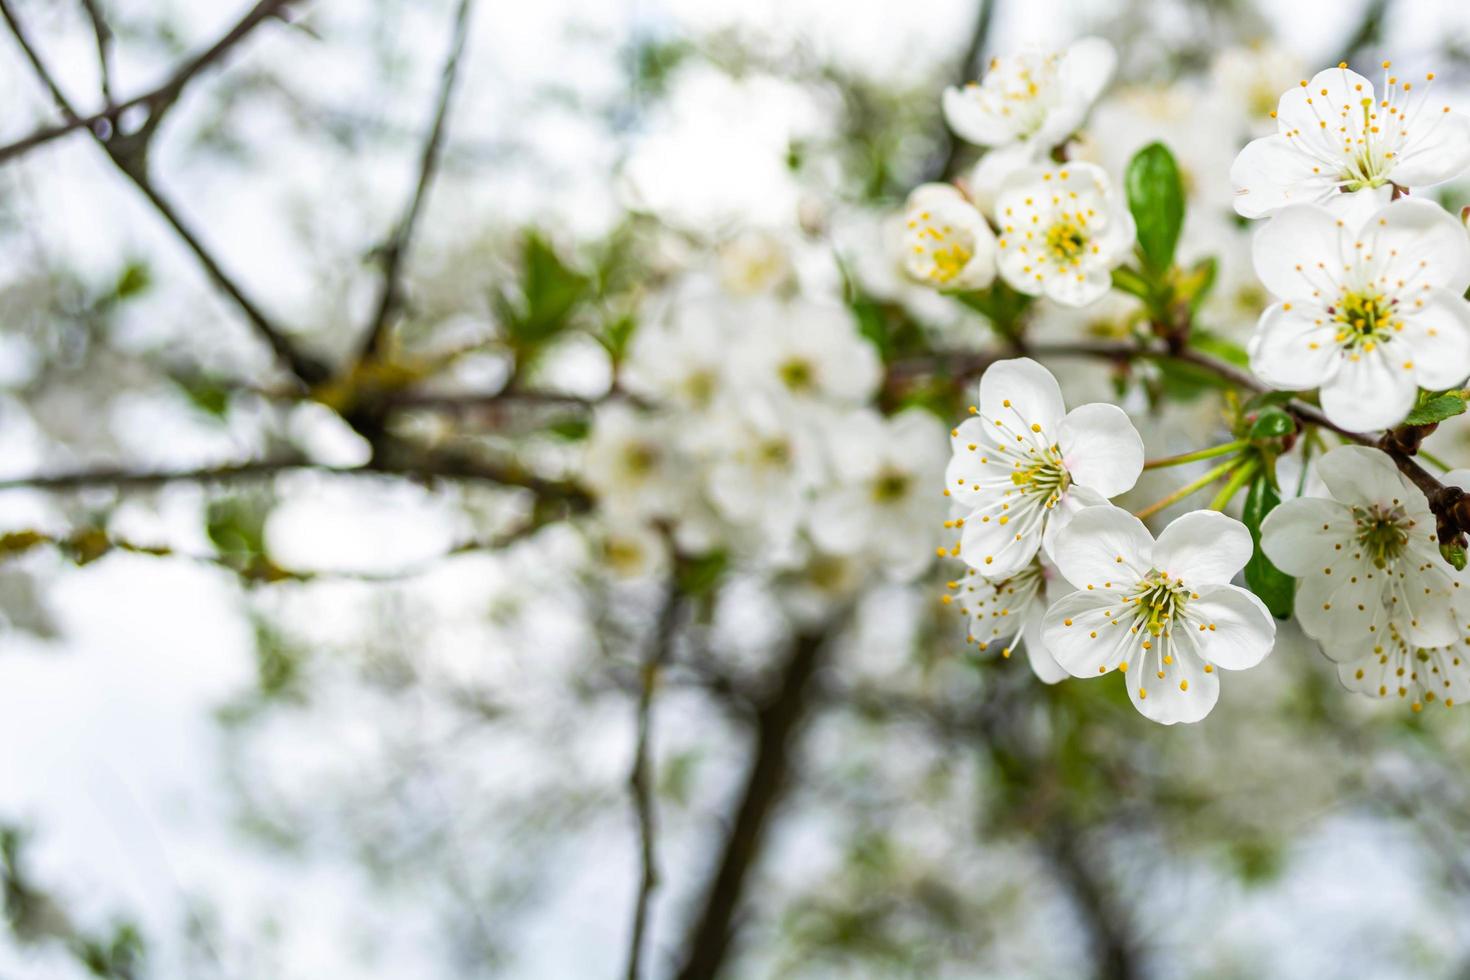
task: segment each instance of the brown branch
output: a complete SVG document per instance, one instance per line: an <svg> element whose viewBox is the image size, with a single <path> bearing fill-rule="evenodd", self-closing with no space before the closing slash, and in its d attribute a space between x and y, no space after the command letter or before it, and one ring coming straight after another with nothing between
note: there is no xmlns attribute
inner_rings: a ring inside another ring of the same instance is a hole
<svg viewBox="0 0 1470 980"><path fill-rule="evenodd" d="M329 373L321 363L298 352L286 338L285 331L270 318L257 303L250 299L151 181L148 172L148 151L157 127L188 81L206 66L213 63L257 25L277 12L291 0L260 0L247 15L217 43L181 67L169 81L138 103L148 105L148 118L137 132L125 135L116 131L116 118L122 106L100 116L112 123L104 132L88 126L89 131L120 171L126 175L191 251L215 286L231 298L276 356L301 383L309 385L325 379ZM46 87L64 118L77 129L87 124L88 117L81 117L64 93L15 16L9 0L0 0L0 12L40 81Z"/></svg>
<svg viewBox="0 0 1470 980"><path fill-rule="evenodd" d="M100 8L100 0L80 0L93 26L96 42L100 80L100 89L104 103L109 105L113 103L111 51L113 35Z"/></svg>
<svg viewBox="0 0 1470 980"><path fill-rule="evenodd" d="M650 649L640 671L639 695L636 712L636 740L633 763L628 782L639 833L641 872L635 899L635 908L629 943L626 980L638 980L642 972L643 949L651 897L659 882L656 848L657 821L652 773L651 737L653 696L659 684L661 670L671 655L680 606L677 577L673 577L663 601Z"/></svg>
<svg viewBox="0 0 1470 980"><path fill-rule="evenodd" d="M418 455L399 452L361 467L337 468L299 458L251 461L206 468L163 470L141 470L124 467L108 467L0 480L0 491L21 488L56 491L69 491L103 487L143 489L178 483L219 483L268 479L289 471L310 471L339 476L392 476L430 482L441 479L481 482L530 491L543 501L562 504L570 511L582 511L591 507L591 497L574 483L537 476L519 465L489 461L461 454L444 453Z"/></svg>
<svg viewBox="0 0 1470 980"><path fill-rule="evenodd" d="M450 104L466 42L473 0L460 0L456 13L451 44L443 69L432 124L421 151L416 185L390 238L379 250L382 267L382 280L377 303L358 360L378 357L392 320L402 303L401 263L410 245L417 221L438 167Z"/></svg>
<svg viewBox="0 0 1470 980"><path fill-rule="evenodd" d="M681 980L709 980L718 974L727 957L748 874L759 855L772 812L783 797L789 781L793 737L807 713L811 684L824 646L822 635L806 635L799 637L787 661L775 693L758 713L755 754L734 820L715 871L706 890L701 909L686 937L684 963L678 975Z"/></svg>
<svg viewBox="0 0 1470 980"><path fill-rule="evenodd" d="M963 85L973 79L988 39L999 0L976 0L975 20L965 49L956 63L956 69L953 76L954 84ZM965 145L963 141L950 131L947 123L941 112L938 122L941 148L919 182L951 179L958 172Z"/></svg>
<svg viewBox="0 0 1470 980"><path fill-rule="evenodd" d="M161 84L153 89L116 104L110 102L101 109L85 115L63 109L66 122L40 127L21 139L0 148L0 164L35 147L85 128L96 132L96 127L105 123L113 129L118 118L128 110L141 106L147 107L153 116L159 107L171 105L194 76L217 61L262 22L279 13L291 0L260 0L244 17L211 46L183 63ZM97 0L83 0L90 7ZM14 23L8 11L5 18Z"/></svg>

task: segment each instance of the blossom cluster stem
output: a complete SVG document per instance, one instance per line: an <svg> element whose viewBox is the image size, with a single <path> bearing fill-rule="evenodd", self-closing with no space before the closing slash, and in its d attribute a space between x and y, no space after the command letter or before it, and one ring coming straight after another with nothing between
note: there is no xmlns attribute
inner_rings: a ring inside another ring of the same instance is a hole
<svg viewBox="0 0 1470 980"><path fill-rule="evenodd" d="M1216 466L1197 479L1173 492L1167 496L1135 513L1136 518L1144 519L1208 486L1242 464L1243 460L1238 456Z"/></svg>
<svg viewBox="0 0 1470 980"><path fill-rule="evenodd" d="M1229 454L1245 448L1249 445L1248 440L1236 440L1229 443L1173 456L1165 457L1145 462L1144 469L1149 470L1170 467L1209 459Z"/></svg>

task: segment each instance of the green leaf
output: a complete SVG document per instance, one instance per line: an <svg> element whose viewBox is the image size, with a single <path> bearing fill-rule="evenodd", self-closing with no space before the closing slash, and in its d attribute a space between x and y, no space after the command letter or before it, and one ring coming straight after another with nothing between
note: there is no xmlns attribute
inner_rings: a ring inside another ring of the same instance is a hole
<svg viewBox="0 0 1470 980"><path fill-rule="evenodd" d="M149 266L140 260L135 260L127 263L119 275L114 287L115 294L118 299L126 299L146 291L152 283L152 276Z"/></svg>
<svg viewBox="0 0 1470 980"><path fill-rule="evenodd" d="M1218 270L1218 263L1216 257L1210 256L1196 262L1190 269L1180 275L1176 284L1176 292L1187 302L1191 313L1197 313L1199 308L1214 286Z"/></svg>
<svg viewBox="0 0 1470 980"><path fill-rule="evenodd" d="M1452 542L1447 544L1440 544L1440 551L1443 558L1458 571L1463 571L1467 563L1467 556L1466 549L1457 543Z"/></svg>
<svg viewBox="0 0 1470 980"><path fill-rule="evenodd" d="M1429 425L1466 412L1466 402L1463 391L1451 391L1429 397L1406 417L1403 424L1415 426Z"/></svg>
<svg viewBox="0 0 1470 980"><path fill-rule="evenodd" d="M1149 270L1157 275L1172 266L1184 216L1184 191L1176 162L1171 152L1161 143L1155 142L1141 149L1129 163L1125 176L1125 185L1129 207L1136 223L1138 244Z"/></svg>
<svg viewBox="0 0 1470 980"><path fill-rule="evenodd" d="M1262 551L1260 543L1260 525L1265 518L1280 502L1280 496L1264 471L1255 478L1248 492L1242 516L1253 540L1253 553L1245 568L1245 580L1247 585L1277 618L1285 620L1291 616L1295 585L1295 579L1276 568Z"/></svg>
<svg viewBox="0 0 1470 980"><path fill-rule="evenodd" d="M1195 329L1190 336L1191 346L1240 367L1247 367L1249 363L1249 356L1246 350L1238 344L1222 336L1203 329Z"/></svg>
<svg viewBox="0 0 1470 980"><path fill-rule="evenodd" d="M1121 266L1113 270L1112 277L1113 288L1150 302L1153 294L1151 284L1135 269L1129 266Z"/></svg>
<svg viewBox="0 0 1470 980"><path fill-rule="evenodd" d="M629 343L638 325L637 318L630 314L625 314L610 319L604 326L603 330L597 338L607 351L615 364L621 362L626 355Z"/></svg>
<svg viewBox="0 0 1470 980"><path fill-rule="evenodd" d="M502 294L494 297L497 312L512 340L521 348L535 348L544 344L570 325L571 319L578 307L590 297L594 287L593 279L564 262L550 243L539 231L531 230L526 233L522 241L520 296Z"/></svg>

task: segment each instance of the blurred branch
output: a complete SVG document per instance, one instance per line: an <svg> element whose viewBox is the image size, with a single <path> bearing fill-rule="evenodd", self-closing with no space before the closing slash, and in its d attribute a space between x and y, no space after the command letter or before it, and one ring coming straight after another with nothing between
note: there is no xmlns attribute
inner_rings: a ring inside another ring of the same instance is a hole
<svg viewBox="0 0 1470 980"><path fill-rule="evenodd" d="M113 35L100 8L100 0L80 0L93 26L96 42L99 66L100 88L104 103L110 106L113 102L111 78L111 50Z"/></svg>
<svg viewBox="0 0 1470 980"><path fill-rule="evenodd" d="M671 580L662 604L650 650L641 668L633 766L629 778L629 787L639 831L641 870L628 953L627 980L639 980L650 899L659 882L656 848L657 829L651 754L652 703L662 668L671 655L680 606L677 573Z"/></svg>
<svg viewBox="0 0 1470 980"><path fill-rule="evenodd" d="M1097 980L1134 980L1144 975L1131 939L1132 931L1111 887L1092 866L1088 858L1078 847L1079 828L1067 818L1053 812L1047 818L1040 846L1060 881L1064 884L1090 932L1092 949L1090 959Z"/></svg>
<svg viewBox="0 0 1470 980"><path fill-rule="evenodd" d="M260 0L244 17L211 46L183 63L161 84L153 89L118 103L107 102L102 109L82 116L69 108L63 108L64 122L38 128L25 137L0 148L0 164L35 147L85 128L95 132L99 124L108 124L109 128L114 128L119 117L129 110L141 106L146 107L152 115L161 106L171 105L194 76L218 61L234 46L265 20L278 15L286 5L297 0ZM7 8L4 15L14 28L13 17ZM84 0L90 11L97 0Z"/></svg>
<svg viewBox="0 0 1470 980"><path fill-rule="evenodd" d="M379 250L382 267L382 280L378 299L358 360L379 357L384 339L393 317L402 304L401 262L411 243L417 220L437 170L451 98L454 90L465 45L473 0L460 0L456 13L450 50L444 65L432 124L421 151L416 185L390 238Z"/></svg>
<svg viewBox="0 0 1470 980"><path fill-rule="evenodd" d="M811 684L827 637L821 634L799 635L782 673L777 689L757 715L755 753L738 808L714 874L707 887L699 913L686 935L684 963L678 975L681 980L709 980L719 973L727 957L733 933L733 923L741 902L746 880L761 851L771 815L786 791L792 765L791 753L793 737L807 713Z"/></svg>
<svg viewBox="0 0 1470 980"><path fill-rule="evenodd" d="M1352 34L1343 41L1340 50L1342 55L1333 61L1343 61L1351 64L1367 52L1370 47L1381 42L1384 24L1392 8L1392 0L1369 0Z"/></svg>
<svg viewBox="0 0 1470 980"><path fill-rule="evenodd" d="M957 63L952 84L963 85L973 80L988 40L995 12L1000 0L977 0L975 19L965 50ZM934 163L923 176L921 182L944 180L954 176L964 152L964 142L951 133L942 113L939 118L942 151L936 157Z"/></svg>
<svg viewBox="0 0 1470 980"><path fill-rule="evenodd" d="M10 0L0 0L0 11L35 72L72 128L86 127L120 171L128 177L195 256L215 286L231 298L293 376L305 385L325 379L328 373L321 363L295 350L282 329L235 282L152 182L148 172L148 154L152 139L160 122L179 96L187 82L204 67L214 62L262 21L278 12L289 0L260 0L236 26L213 46L184 65L163 86L132 104L147 105L148 115L141 127L126 136L117 129L120 106L94 117L80 117L31 42L12 11ZM108 120L108 126L101 128L87 125L89 118Z"/></svg>
<svg viewBox="0 0 1470 980"><path fill-rule="evenodd" d="M441 479L483 482L530 491L543 501L562 503L574 511L586 510L592 503L586 492L571 482L539 477L518 464L499 463L458 453L398 453L361 467L347 468L332 467L300 458L251 461L223 466L177 470L141 470L122 467L108 467L53 474L43 474L0 480L0 491L21 488L60 491L105 487L140 489L176 483L220 483L270 478L287 471L311 471L340 476L397 476L426 482Z"/></svg>

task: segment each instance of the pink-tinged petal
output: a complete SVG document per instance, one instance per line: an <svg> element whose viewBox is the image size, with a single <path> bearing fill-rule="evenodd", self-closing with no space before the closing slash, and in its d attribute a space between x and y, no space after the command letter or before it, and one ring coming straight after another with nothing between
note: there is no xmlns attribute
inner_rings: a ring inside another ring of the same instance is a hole
<svg viewBox="0 0 1470 980"><path fill-rule="evenodd" d="M1322 164L1296 146L1291 139L1280 135L1273 135L1252 140L1238 155L1230 170L1230 179L1235 192L1234 205L1237 212L1246 218L1262 218L1293 204L1325 204L1337 191L1334 175L1328 174Z"/></svg>
<svg viewBox="0 0 1470 980"><path fill-rule="evenodd" d="M1470 116L1433 106L1426 106L1419 119L1410 124L1410 136L1390 173L1391 180L1403 186L1427 187L1458 177L1470 168Z"/></svg>
<svg viewBox="0 0 1470 980"><path fill-rule="evenodd" d="M1111 589L1119 583L1135 584L1147 574L1152 561L1153 539L1141 521L1130 513L1109 505L1085 508L1058 534L1052 558L1063 576L1076 588L1082 591Z"/></svg>
<svg viewBox="0 0 1470 980"><path fill-rule="evenodd" d="M1341 361L1334 322L1319 304L1311 302L1296 301L1274 304L1264 312L1248 347L1252 372L1270 387L1280 390L1306 390L1318 388L1336 375Z"/></svg>
<svg viewBox="0 0 1470 980"><path fill-rule="evenodd" d="M1274 295L1283 300L1314 301L1323 305L1336 300L1337 278L1351 246L1342 221L1323 208L1305 204L1285 207L1257 232L1252 245L1253 266L1263 285Z"/></svg>
<svg viewBox="0 0 1470 980"><path fill-rule="evenodd" d="M1336 424L1353 432L1368 432L1393 426L1400 422L1414 405L1418 391L1412 363L1391 358L1385 345L1374 350L1361 352L1356 359L1346 358L1336 375L1321 387L1320 399L1325 415Z"/></svg>
<svg viewBox="0 0 1470 980"><path fill-rule="evenodd" d="M1419 199L1402 199L1380 209L1369 219L1358 237L1363 264L1386 295L1399 298L1402 303L1426 287L1440 287L1462 295L1470 284L1470 236L1463 223L1436 204Z"/></svg>
<svg viewBox="0 0 1470 980"><path fill-rule="evenodd" d="M1062 453L1064 463L1074 483L1111 498L1132 489L1142 471L1144 452L1142 440L1126 413L1113 404L1093 403L1075 408L1062 419L1057 431L1057 443Z"/></svg>
<svg viewBox="0 0 1470 980"><path fill-rule="evenodd" d="M1253 550L1251 535L1242 523L1222 513L1202 510L1188 513L1171 522L1159 536L1154 546L1152 558L1153 566L1192 588L1204 585L1227 583L1248 561Z"/></svg>
<svg viewBox="0 0 1470 980"><path fill-rule="evenodd" d="M1207 662L1228 670L1248 669L1260 663L1270 652L1274 644L1276 625L1269 611L1256 596L1244 589L1225 584L1203 586L1195 590L1199 598L1189 600L1183 622L1178 623L1174 629L1187 632L1200 656Z"/></svg>

